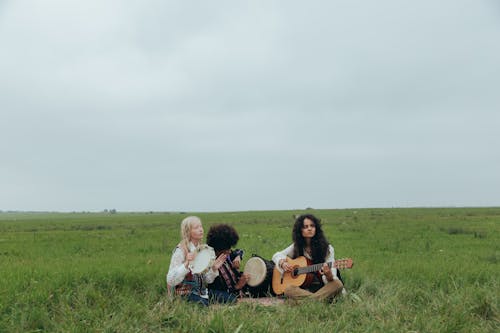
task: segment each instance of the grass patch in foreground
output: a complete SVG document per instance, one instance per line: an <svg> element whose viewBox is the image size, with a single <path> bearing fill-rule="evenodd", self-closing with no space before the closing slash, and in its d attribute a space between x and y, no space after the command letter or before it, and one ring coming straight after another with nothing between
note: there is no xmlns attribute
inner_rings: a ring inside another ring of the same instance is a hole
<svg viewBox="0 0 500 333"><path fill-rule="evenodd" d="M335 247L337 258L352 257L355 263L354 268L344 272L347 289L358 297L347 296L334 303L307 303L269 307L246 303L235 306L218 306L207 309L166 298L165 277L172 249L179 240L179 224L186 214L0 214L0 332L268 332L337 331L360 332L497 332L499 328L499 308L500 208L471 208L437 209L373 209L308 211L322 218L326 235ZM252 252L268 258L276 251L290 244L293 215L302 211L200 213L206 232L210 225L221 222L233 224L241 235L238 246L247 250L246 260Z"/></svg>

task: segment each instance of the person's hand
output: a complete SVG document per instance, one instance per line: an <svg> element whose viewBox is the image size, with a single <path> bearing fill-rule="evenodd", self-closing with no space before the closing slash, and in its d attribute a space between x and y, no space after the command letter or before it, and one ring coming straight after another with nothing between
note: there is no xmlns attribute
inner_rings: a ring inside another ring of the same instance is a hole
<svg viewBox="0 0 500 333"><path fill-rule="evenodd" d="M293 266L289 264L286 260L282 260L281 264L281 268L285 271L287 272L291 272L293 270Z"/></svg>
<svg viewBox="0 0 500 333"><path fill-rule="evenodd" d="M235 284L235 289L242 289L247 283L250 278L250 274L246 273L243 273L240 277L236 285Z"/></svg>
<svg viewBox="0 0 500 333"><path fill-rule="evenodd" d="M215 272L220 268L226 259L227 258L227 254L223 254L225 253L221 254L216 258L216 259L212 267L212 270Z"/></svg>
<svg viewBox="0 0 500 333"><path fill-rule="evenodd" d="M328 281L332 281L333 279L333 271L332 273L331 269L327 263L324 263L322 267L322 272L326 277Z"/></svg>
<svg viewBox="0 0 500 333"><path fill-rule="evenodd" d="M194 260L196 256L196 253L188 253L186 256L186 260L184 264L187 269L188 267L190 262Z"/></svg>
<svg viewBox="0 0 500 333"><path fill-rule="evenodd" d="M196 256L196 253L192 252L190 253L188 253L186 257L186 260L189 262L194 260Z"/></svg>
<svg viewBox="0 0 500 333"><path fill-rule="evenodd" d="M239 255L235 257L232 263L233 268L238 269L240 268L241 261L241 257Z"/></svg>

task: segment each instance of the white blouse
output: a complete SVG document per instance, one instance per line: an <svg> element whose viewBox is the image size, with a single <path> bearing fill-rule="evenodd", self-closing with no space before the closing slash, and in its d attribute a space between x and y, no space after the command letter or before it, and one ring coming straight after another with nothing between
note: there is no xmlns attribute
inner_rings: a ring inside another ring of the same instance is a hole
<svg viewBox="0 0 500 333"><path fill-rule="evenodd" d="M294 250L294 245L292 244L281 251L275 253L272 258L278 270L283 274L283 270L279 264L282 259L286 259L288 257L292 258ZM328 252L324 262L335 262L334 255L334 250L333 246L329 243ZM337 274L337 269L332 266L331 271L332 271L334 280L338 279ZM304 256L309 259L312 260L311 256L304 250ZM329 282L328 281L325 275L322 275L322 279L325 284Z"/></svg>
<svg viewBox="0 0 500 333"><path fill-rule="evenodd" d="M180 247L177 247L174 252L171 259L169 269L166 278L167 284L171 286L176 286L182 282L187 274L190 272L189 268L186 268L184 264L185 260L186 260L184 252ZM203 275L203 280L208 284L212 283L219 274L218 270L214 272L211 268ZM196 247L191 241L188 246L189 252L194 252L196 249Z"/></svg>

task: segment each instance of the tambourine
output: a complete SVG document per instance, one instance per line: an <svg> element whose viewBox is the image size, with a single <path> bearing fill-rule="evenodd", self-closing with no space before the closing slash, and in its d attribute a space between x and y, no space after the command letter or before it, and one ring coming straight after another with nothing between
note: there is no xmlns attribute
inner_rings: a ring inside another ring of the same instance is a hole
<svg viewBox="0 0 500 333"><path fill-rule="evenodd" d="M213 248L205 244L197 248L196 253L195 259L189 263L189 268L193 274L205 274L211 268L214 263L216 256Z"/></svg>

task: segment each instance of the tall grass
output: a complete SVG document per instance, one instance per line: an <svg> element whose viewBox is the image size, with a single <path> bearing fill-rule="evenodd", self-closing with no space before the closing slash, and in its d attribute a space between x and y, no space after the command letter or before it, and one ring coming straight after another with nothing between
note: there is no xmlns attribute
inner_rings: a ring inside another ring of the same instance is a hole
<svg viewBox="0 0 500 333"><path fill-rule="evenodd" d="M269 332L336 331L359 332L498 332L500 327L499 311L500 208L478 208L416 209L310 210L322 219L326 234L335 247L337 258L353 257L355 264L352 270L342 271L349 294L333 303L308 302L267 307L251 303L203 308L166 297L165 278L172 250L179 240L179 222L187 215L178 213L79 214L0 214L0 332ZM201 217L206 230L213 224L222 222L234 225L240 234L239 247L246 249L246 259L253 253L269 258L276 251L290 244L293 215L303 211L268 211L261 212L195 213Z"/></svg>

